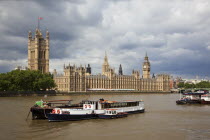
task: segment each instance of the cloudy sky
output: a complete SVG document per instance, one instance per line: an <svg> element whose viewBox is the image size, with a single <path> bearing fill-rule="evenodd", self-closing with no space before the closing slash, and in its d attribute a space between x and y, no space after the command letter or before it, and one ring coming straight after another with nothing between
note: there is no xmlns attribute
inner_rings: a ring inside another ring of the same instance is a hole
<svg viewBox="0 0 210 140"><path fill-rule="evenodd" d="M56 69L62 73L64 63L68 64L85 65L90 64L94 74L101 73L101 66L103 62L105 51L107 52L110 65L115 68L116 73L121 63L125 74L130 74L133 69L138 69L142 72L142 64L146 51L148 55L151 63L151 73L165 73L186 78L193 78L197 75L201 77L210 77L210 0L58 0L0 0L0 72L9 72L18 65L27 66L27 38L29 29L34 32L37 26L37 18L42 17L40 25L44 35L47 28L50 33L50 71Z"/></svg>

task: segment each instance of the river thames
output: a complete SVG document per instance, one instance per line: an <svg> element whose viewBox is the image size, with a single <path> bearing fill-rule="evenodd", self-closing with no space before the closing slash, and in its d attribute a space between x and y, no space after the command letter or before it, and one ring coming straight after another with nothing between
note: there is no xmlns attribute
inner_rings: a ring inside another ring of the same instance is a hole
<svg viewBox="0 0 210 140"><path fill-rule="evenodd" d="M175 101L179 98L179 94L121 94L104 94L102 95L83 95L61 96L49 96L45 98L41 96L15 97L0 97L0 104L1 115L0 120L0 140L42 140L46 139L55 140L59 139L78 140L113 140L134 140L138 139L145 140L210 140L210 105L176 105ZM30 107L38 100L72 99L73 103L77 103L84 99L97 100L101 98L117 101L128 100L144 100L145 104L145 113L133 114L125 118L113 119L109 120L97 119L77 121L61 122L48 122L48 120L31 120L31 114L27 121L26 120Z"/></svg>

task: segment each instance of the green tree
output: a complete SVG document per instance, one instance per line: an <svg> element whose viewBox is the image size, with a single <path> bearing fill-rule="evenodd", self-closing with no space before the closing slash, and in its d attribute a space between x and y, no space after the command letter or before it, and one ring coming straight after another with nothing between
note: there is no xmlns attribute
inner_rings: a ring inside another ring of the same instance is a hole
<svg viewBox="0 0 210 140"><path fill-rule="evenodd" d="M185 89L190 88L195 88L195 84L191 83L186 83L184 84L184 88L187 88Z"/></svg>
<svg viewBox="0 0 210 140"><path fill-rule="evenodd" d="M178 88L184 88L184 82L180 82L178 85Z"/></svg>
<svg viewBox="0 0 210 140"><path fill-rule="evenodd" d="M210 88L210 82L205 81L201 81L203 82L200 82L196 84L196 88Z"/></svg>
<svg viewBox="0 0 210 140"><path fill-rule="evenodd" d="M20 70L15 70L4 74L0 74L0 91L35 91L51 89L55 87L56 86L54 82L53 78L51 74L43 74L39 71L27 70L22 71Z"/></svg>
<svg viewBox="0 0 210 140"><path fill-rule="evenodd" d="M0 91L7 91L8 90L10 85L11 85L10 81L8 80L8 76L7 75L3 73L4 74L0 74Z"/></svg>

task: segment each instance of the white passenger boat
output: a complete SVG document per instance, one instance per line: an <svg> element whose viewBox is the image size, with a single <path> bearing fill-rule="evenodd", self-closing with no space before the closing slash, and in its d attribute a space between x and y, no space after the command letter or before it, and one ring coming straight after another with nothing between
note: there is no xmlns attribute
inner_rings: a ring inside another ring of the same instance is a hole
<svg viewBox="0 0 210 140"><path fill-rule="evenodd" d="M66 121L79 120L90 119L99 118L99 115L105 114L107 109L113 109L117 111L118 112L129 114L138 113L142 113L145 111L144 106L144 102L142 101L130 101L132 100L119 102L115 101L109 101L102 99L101 99L97 101L92 101L86 100L88 101L83 101L83 107L82 109L76 108L55 108L52 112L52 113L47 114L48 120L51 121Z"/></svg>

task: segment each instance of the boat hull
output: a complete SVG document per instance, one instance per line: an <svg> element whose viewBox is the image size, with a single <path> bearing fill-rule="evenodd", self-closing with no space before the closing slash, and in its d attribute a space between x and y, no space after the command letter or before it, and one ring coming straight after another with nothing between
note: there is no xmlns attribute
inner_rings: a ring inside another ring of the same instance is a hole
<svg viewBox="0 0 210 140"><path fill-rule="evenodd" d="M51 121L73 121L84 120L96 118L95 114L53 114L49 113L48 115L47 113L48 120Z"/></svg>
<svg viewBox="0 0 210 140"><path fill-rule="evenodd" d="M49 107L47 108L37 107L33 106L35 107L31 107L30 111L32 112L32 118L33 120L38 119L47 119L47 117L48 119L47 114L51 113L54 108L57 108L55 107ZM77 108L81 106L77 105L79 106L74 105L76 106L59 106L57 107L64 108Z"/></svg>
<svg viewBox="0 0 210 140"><path fill-rule="evenodd" d="M201 100L201 104L210 104L210 101Z"/></svg>
<svg viewBox="0 0 210 140"><path fill-rule="evenodd" d="M96 114L78 114L80 115L74 114L54 114L48 113L47 116L48 120L51 121L77 121L82 120L93 119L102 118L107 119L118 118L127 117L128 114L131 114L144 113L145 110L143 108L142 110L138 110L126 112L125 111L124 115L113 116L113 115Z"/></svg>
<svg viewBox="0 0 210 140"><path fill-rule="evenodd" d="M32 112L32 117L33 121L35 119L47 119L47 114L51 112L52 112L53 108L47 108L35 107L31 107L30 111Z"/></svg>
<svg viewBox="0 0 210 140"><path fill-rule="evenodd" d="M177 104L181 105L186 104L201 104L201 101L199 100L177 100L176 103Z"/></svg>
<svg viewBox="0 0 210 140"><path fill-rule="evenodd" d="M122 118L127 117L128 114L126 113L121 113L123 114L109 115L104 114L100 114L97 116L101 119L109 119Z"/></svg>
<svg viewBox="0 0 210 140"><path fill-rule="evenodd" d="M142 110L129 111L125 113L131 114L133 114L144 113L145 111L145 109L141 109Z"/></svg>

